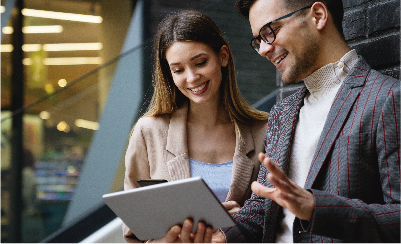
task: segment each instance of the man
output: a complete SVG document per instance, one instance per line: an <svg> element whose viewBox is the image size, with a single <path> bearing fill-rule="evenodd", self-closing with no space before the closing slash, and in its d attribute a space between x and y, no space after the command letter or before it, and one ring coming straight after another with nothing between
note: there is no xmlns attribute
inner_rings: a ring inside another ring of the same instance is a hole
<svg viewBox="0 0 401 244"><path fill-rule="evenodd" d="M266 137L266 154L258 155L262 165L257 181L252 184L253 195L234 217L237 225L211 234L210 230L199 224L197 234L191 236L188 231L192 223L186 219L182 228L172 227L165 240L173 240L173 232L181 233L184 241L191 241L193 237L198 241L259 242L400 242L400 81L371 69L364 60L348 47L342 33L343 6L341 0L324 0L320 2L305 0L239 0L237 5L241 14L249 20L254 37L251 44L258 53L272 62L281 73L284 84L303 80L306 86L274 106L271 112Z"/></svg>

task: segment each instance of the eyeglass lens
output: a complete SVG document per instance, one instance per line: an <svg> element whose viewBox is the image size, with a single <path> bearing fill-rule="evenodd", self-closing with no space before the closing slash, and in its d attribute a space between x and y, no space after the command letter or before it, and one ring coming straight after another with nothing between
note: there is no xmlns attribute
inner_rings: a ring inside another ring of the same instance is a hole
<svg viewBox="0 0 401 244"><path fill-rule="evenodd" d="M275 34L270 25L271 24L266 24L265 27L264 25L260 31L260 35L252 40L251 42L251 46L258 52L259 52L260 44L262 40L267 43L273 43L275 39Z"/></svg>

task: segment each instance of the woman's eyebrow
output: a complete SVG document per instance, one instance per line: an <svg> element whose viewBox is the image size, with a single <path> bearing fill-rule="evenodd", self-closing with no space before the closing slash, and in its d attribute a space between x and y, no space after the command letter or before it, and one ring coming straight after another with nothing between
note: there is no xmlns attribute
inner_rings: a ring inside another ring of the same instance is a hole
<svg viewBox="0 0 401 244"><path fill-rule="evenodd" d="M190 59L191 61L196 59L204 55L208 55L205 53L201 53L196 55ZM175 65L179 65L181 63L179 62L175 63L173 63L169 64L170 67Z"/></svg>

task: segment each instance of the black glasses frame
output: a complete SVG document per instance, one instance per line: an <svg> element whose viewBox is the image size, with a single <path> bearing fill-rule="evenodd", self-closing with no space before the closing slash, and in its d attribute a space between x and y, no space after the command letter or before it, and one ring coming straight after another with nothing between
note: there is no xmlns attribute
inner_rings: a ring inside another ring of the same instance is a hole
<svg viewBox="0 0 401 244"><path fill-rule="evenodd" d="M259 53L259 51L261 40L262 40L267 44L271 44L275 41L276 37L276 35L275 31L271 28L271 24L277 21L287 18L291 16L299 11L312 7L312 5L308 6L306 6L292 12L276 19L267 23L260 29L259 34L257 37L252 38L251 42L250 43L251 47L257 52ZM273 39L274 40L270 41L261 33L268 27L273 35Z"/></svg>

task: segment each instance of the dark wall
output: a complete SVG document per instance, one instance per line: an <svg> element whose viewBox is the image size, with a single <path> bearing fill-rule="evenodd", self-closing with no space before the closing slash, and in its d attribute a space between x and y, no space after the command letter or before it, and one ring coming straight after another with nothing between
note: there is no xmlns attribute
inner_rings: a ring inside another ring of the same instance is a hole
<svg viewBox="0 0 401 244"><path fill-rule="evenodd" d="M351 49L356 49L358 55L362 56L372 68L377 70L387 75L400 79L400 0L343 0L344 14L343 26L345 39ZM299 86L284 86L279 79L279 72L277 78L280 88L277 98L279 100L297 90Z"/></svg>

